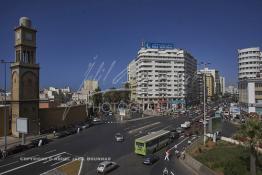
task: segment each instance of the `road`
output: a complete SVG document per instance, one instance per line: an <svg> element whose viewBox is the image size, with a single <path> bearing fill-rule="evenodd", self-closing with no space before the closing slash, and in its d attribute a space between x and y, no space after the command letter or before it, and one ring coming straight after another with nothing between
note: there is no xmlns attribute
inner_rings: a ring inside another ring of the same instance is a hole
<svg viewBox="0 0 262 175"><path fill-rule="evenodd" d="M160 175L165 167L177 174L184 175L194 174L189 170L174 157L169 161L164 161L164 149L156 153L160 156L160 160L153 165L149 166L142 165L143 157L138 155L134 154L134 139L144 135L150 132L156 131L162 129L175 129L182 123L188 120L188 117L184 116L180 116L175 119L169 116L150 117L136 118L123 122L116 122L115 117L107 117L105 120L105 124L96 125L85 130L77 134L56 140L44 146L32 149L0 161L0 175L9 175L13 174L20 175L28 174L32 175L41 174L60 166L70 161L74 158L83 157L85 160L89 158L89 161L84 161L82 172L83 175L92 175L96 174L96 169L98 164L102 160L90 160L99 158L102 159L110 159L118 163L119 167L115 170L109 173L113 175L132 175L136 174L151 175ZM178 145L178 150L180 150L187 145L187 141L193 139L189 137L181 137L169 146L170 148L176 144ZM115 141L114 136L118 131L125 136L125 141L120 143Z"/></svg>

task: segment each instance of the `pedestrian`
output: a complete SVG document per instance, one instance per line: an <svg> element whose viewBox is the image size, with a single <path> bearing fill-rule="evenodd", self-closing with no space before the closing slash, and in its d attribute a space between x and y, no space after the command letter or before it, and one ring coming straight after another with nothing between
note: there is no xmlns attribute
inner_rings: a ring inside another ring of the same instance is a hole
<svg viewBox="0 0 262 175"><path fill-rule="evenodd" d="M163 171L163 175L168 175L168 169L165 167Z"/></svg>
<svg viewBox="0 0 262 175"><path fill-rule="evenodd" d="M165 159L163 159L169 161L170 151L171 150L168 150L165 152L166 156L165 154Z"/></svg>
<svg viewBox="0 0 262 175"><path fill-rule="evenodd" d="M182 158L184 161L185 157L185 151L183 149L182 154Z"/></svg>
<svg viewBox="0 0 262 175"><path fill-rule="evenodd" d="M40 139L38 145L38 147L42 146L42 141L43 143L42 139Z"/></svg>
<svg viewBox="0 0 262 175"><path fill-rule="evenodd" d="M2 152L2 157L4 160L7 156L7 152L8 151L4 150Z"/></svg>

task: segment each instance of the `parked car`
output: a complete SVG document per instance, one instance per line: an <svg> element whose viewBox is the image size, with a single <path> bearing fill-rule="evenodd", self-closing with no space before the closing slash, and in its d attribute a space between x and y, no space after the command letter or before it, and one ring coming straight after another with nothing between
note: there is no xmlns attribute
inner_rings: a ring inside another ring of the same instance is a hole
<svg viewBox="0 0 262 175"><path fill-rule="evenodd" d="M99 124L103 123L101 119L97 117L95 117L94 119L93 117L92 123L95 124Z"/></svg>
<svg viewBox="0 0 262 175"><path fill-rule="evenodd" d="M57 132L54 134L54 138L60 138L65 137L69 134L65 131L59 131L61 132Z"/></svg>
<svg viewBox="0 0 262 175"><path fill-rule="evenodd" d="M50 142L49 141L46 137L41 137L43 138L38 138L31 141L31 144L33 147L37 147L39 143L40 140L42 140L42 145L44 145Z"/></svg>
<svg viewBox="0 0 262 175"><path fill-rule="evenodd" d="M14 154L27 150L29 147L26 145L19 145L12 147L8 149L7 150L7 155L11 155Z"/></svg>
<svg viewBox="0 0 262 175"><path fill-rule="evenodd" d="M147 165L151 165L158 161L159 159L159 157L158 156L153 154L148 154L150 155L146 156L143 162L143 164Z"/></svg>
<svg viewBox="0 0 262 175"><path fill-rule="evenodd" d="M120 133L116 133L115 135L115 139L117 142L121 142L124 141L124 136Z"/></svg>
<svg viewBox="0 0 262 175"><path fill-rule="evenodd" d="M97 173L103 173L103 174L115 169L118 167L117 163L110 161L106 161L99 163L99 164L97 168Z"/></svg>
<svg viewBox="0 0 262 175"><path fill-rule="evenodd" d="M65 131L67 135L71 135L77 133L77 129L78 128L73 127L69 128Z"/></svg>

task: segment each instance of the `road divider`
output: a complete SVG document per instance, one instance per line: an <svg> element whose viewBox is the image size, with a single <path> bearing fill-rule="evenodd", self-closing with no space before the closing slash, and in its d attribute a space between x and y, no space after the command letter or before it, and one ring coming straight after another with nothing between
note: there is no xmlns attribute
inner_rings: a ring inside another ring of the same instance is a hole
<svg viewBox="0 0 262 175"><path fill-rule="evenodd" d="M162 122L157 122L150 124L142 127L131 130L127 133L132 134L141 130L149 128L156 125L160 124Z"/></svg>

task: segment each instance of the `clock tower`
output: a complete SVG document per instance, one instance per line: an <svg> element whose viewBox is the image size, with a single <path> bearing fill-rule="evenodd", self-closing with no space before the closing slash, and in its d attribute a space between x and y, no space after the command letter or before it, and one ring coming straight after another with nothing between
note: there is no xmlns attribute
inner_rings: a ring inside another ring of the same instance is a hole
<svg viewBox="0 0 262 175"><path fill-rule="evenodd" d="M12 98L11 102L12 120L12 135L19 137L19 134L16 130L16 119L19 117L28 118L28 124L29 128L28 130L28 134L38 134L40 129L38 110L39 106L39 66L36 62L36 31L31 25L31 20L26 17L22 17L19 21L19 26L14 29L15 33L15 61L11 65L11 90Z"/></svg>

